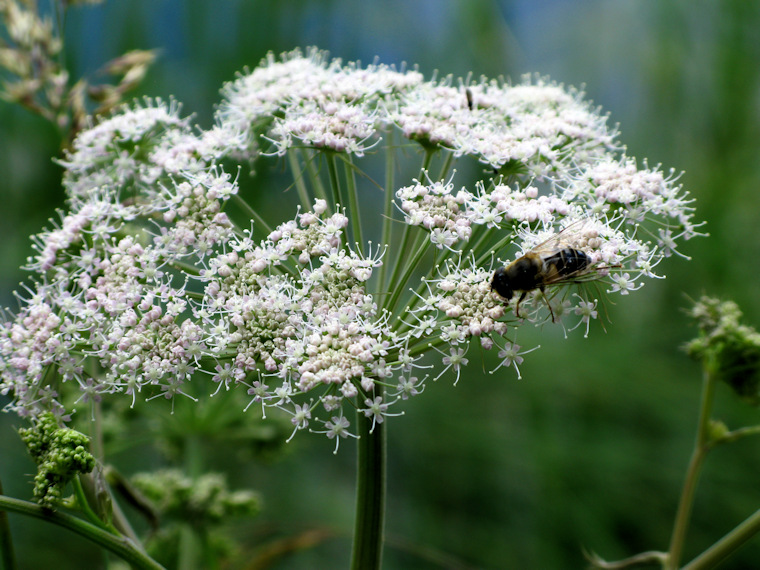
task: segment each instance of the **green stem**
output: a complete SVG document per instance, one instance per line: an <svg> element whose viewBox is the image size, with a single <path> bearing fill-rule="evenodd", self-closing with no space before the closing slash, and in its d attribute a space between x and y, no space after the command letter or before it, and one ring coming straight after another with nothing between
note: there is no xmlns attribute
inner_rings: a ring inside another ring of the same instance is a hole
<svg viewBox="0 0 760 570"><path fill-rule="evenodd" d="M408 354L413 357L420 355L447 343L440 336L432 339L421 339L410 345Z"/></svg>
<svg viewBox="0 0 760 570"><path fill-rule="evenodd" d="M306 149L301 152L304 156L303 161L316 198L323 199L328 204L329 212L333 211L331 207L329 207L330 202L319 174L319 170L315 166L316 159L319 155Z"/></svg>
<svg viewBox="0 0 760 570"><path fill-rule="evenodd" d="M195 528L186 521L181 525L180 536L180 543L177 566L178 570L194 570L201 567L200 562L204 556L203 547ZM188 433L184 440L184 464L187 475L196 483L203 470L203 456L202 443L199 436L195 433Z"/></svg>
<svg viewBox="0 0 760 570"><path fill-rule="evenodd" d="M713 568L753 537L760 531L760 510L758 510L730 532L704 552L684 567L683 570L705 570Z"/></svg>
<svg viewBox="0 0 760 570"><path fill-rule="evenodd" d="M515 238L513 230L509 232L491 248L476 258L475 263L476 266L480 266L486 261L488 257L493 256L495 252L498 252L512 242Z"/></svg>
<svg viewBox="0 0 760 570"><path fill-rule="evenodd" d="M748 426L734 430L723 435L714 441L715 444L734 442L744 437L760 434L760 425L753 426Z"/></svg>
<svg viewBox="0 0 760 570"><path fill-rule="evenodd" d="M361 226L361 220L354 167L349 157L346 158L345 169L345 173L348 197L351 216L352 232L355 243L359 253L363 256L364 254L363 240Z"/></svg>
<svg viewBox="0 0 760 570"><path fill-rule="evenodd" d="M92 473L78 475L72 482L80 510L89 518L94 514L95 518L91 519L94 524L112 532L123 534L134 542L136 546L144 550L137 535L113 494L111 487L106 479L102 469L99 464ZM97 507L97 511L93 511L93 505Z"/></svg>
<svg viewBox="0 0 760 570"><path fill-rule="evenodd" d="M115 535L84 520L68 514L45 509L33 503L0 495L0 511L5 511L17 513L47 521L70 530L88 539L118 556L135 568L150 570L163 570L162 566L142 552L126 537Z"/></svg>
<svg viewBox="0 0 760 570"><path fill-rule="evenodd" d="M293 149L287 150L287 159L294 178L294 182L304 212L310 211L312 206L307 187L303 178L303 171L300 167L296 153Z"/></svg>
<svg viewBox="0 0 760 570"><path fill-rule="evenodd" d="M379 281L378 288L379 295L390 294L392 285L396 282L402 269L402 262L408 247L411 233L411 226L405 223L401 239L400 244L392 249L387 255L386 264L392 265L392 270L389 280L385 282L385 275L383 275L383 279ZM392 262L390 257L395 253ZM382 306L387 306L384 302Z"/></svg>
<svg viewBox="0 0 760 570"><path fill-rule="evenodd" d="M76 507L92 524L101 528L113 534L119 534L119 532L110 520L105 520L96 513L91 506L87 498L81 479L82 475L77 475L71 481L72 486L76 500Z"/></svg>
<svg viewBox="0 0 760 570"><path fill-rule="evenodd" d="M422 280L415 290L404 308L404 313L409 314L424 298L429 285L429 280ZM403 333L413 326L413 325L398 318L393 325L393 330L398 333ZM440 250L433 248L433 257L431 265L436 271L441 263ZM443 259L445 260L447 250L443 249ZM402 313L398 316L404 316Z"/></svg>
<svg viewBox="0 0 760 570"><path fill-rule="evenodd" d="M386 446L385 423L378 423L365 416L361 411L357 411L357 429L360 436L358 440L356 513L351 564L351 570L379 570L381 565L384 529L386 480Z"/></svg>
<svg viewBox="0 0 760 570"><path fill-rule="evenodd" d="M454 153L450 151L446 151L446 157L442 166L441 165L441 170L439 175L438 180L443 180L447 178L449 174L454 157Z"/></svg>
<svg viewBox="0 0 760 570"><path fill-rule="evenodd" d="M250 205L237 194L233 194L233 198L238 205L247 213L254 222L254 224L262 228L267 235L272 232L272 228Z"/></svg>
<svg viewBox="0 0 760 570"><path fill-rule="evenodd" d="M495 251L489 247L486 250L487 242L493 238L494 228L488 228L483 225L478 225L474 227L473 232L468 242L468 245L474 259L478 252L482 250L489 254Z"/></svg>
<svg viewBox="0 0 760 570"><path fill-rule="evenodd" d="M105 457L103 435L103 424L101 403L97 401L92 402L93 410L93 419L91 433L91 445L92 453L96 460L103 464ZM93 369L93 377L95 373Z"/></svg>
<svg viewBox="0 0 760 570"><path fill-rule="evenodd" d="M392 136L394 131L392 129L388 134L388 143L386 147L385 181L384 190L384 214L382 228L381 244L391 247L391 237L393 218L393 201L395 194L395 153L392 152L393 144ZM380 267L378 278L376 282L375 297L377 298L382 291L386 278L389 254L386 248L385 255L386 257Z"/></svg>
<svg viewBox="0 0 760 570"><path fill-rule="evenodd" d="M710 445L709 424L716 380L712 372L713 367L711 363L706 363L704 376L699 419L695 444L690 461L675 520L669 551L666 570L676 570L679 566L683 551L684 544L695 493L702 465Z"/></svg>
<svg viewBox="0 0 760 570"><path fill-rule="evenodd" d="M338 211L340 205L344 207L346 205L342 203L339 177L337 171L337 166L335 157L333 153L327 152L325 156L327 161L328 172L333 199L336 211Z"/></svg>
<svg viewBox="0 0 760 570"><path fill-rule="evenodd" d="M0 566L5 570L15 570L17 567L15 559L14 548L6 510L0 510ZM0 484L0 497L3 492L1 481Z"/></svg>
<svg viewBox="0 0 760 570"><path fill-rule="evenodd" d="M109 506L108 513L104 513L98 518L106 520L106 516L111 519L114 527L120 532L139 544L138 537L112 493L106 481L102 471L97 468L93 473L76 479L76 484L82 486L88 482L92 484L92 495L97 505L101 506L101 501L105 498ZM105 455L103 439L103 430L102 407L100 402L94 402L94 416L95 420L92 432L92 452L101 466L105 463ZM84 495L81 499L87 501L88 496ZM101 492L103 496L98 497Z"/></svg>
<svg viewBox="0 0 760 570"><path fill-rule="evenodd" d="M393 301L387 301L382 305L387 309L391 308L401 294L406 280L416 264L406 266L405 278L399 282L398 278L403 265L403 260L407 258L407 248L409 244L411 232L411 226L405 223L400 245L397 249L397 253L393 262L393 268L390 279L386 285L384 271L378 284L378 294L389 293L393 295ZM419 177L421 185L426 173L432 161L434 151L426 149ZM386 196L386 210L390 210L388 203L394 198L391 196ZM392 164L386 164L386 176L388 176L388 169L392 169ZM417 248L417 253L421 259L421 248ZM419 241L420 237L418 234L418 243L424 243ZM384 240L385 245L390 241ZM386 185L386 192L389 190Z"/></svg>
<svg viewBox="0 0 760 570"><path fill-rule="evenodd" d="M424 254L430 248L426 236L422 235L415 245L415 249L414 253L410 259L406 264L404 271L398 281L392 280L389 286L392 290L390 299L384 304L384 308L394 314L394 306L404 292L408 280ZM396 268L394 268L394 273L393 277L397 276ZM401 265L399 258L397 267ZM400 253L402 255L403 249Z"/></svg>
<svg viewBox="0 0 760 570"><path fill-rule="evenodd" d="M418 179L421 184L424 184L425 177L430 167L435 150L429 149L425 149L425 153L420 171L419 179Z"/></svg>

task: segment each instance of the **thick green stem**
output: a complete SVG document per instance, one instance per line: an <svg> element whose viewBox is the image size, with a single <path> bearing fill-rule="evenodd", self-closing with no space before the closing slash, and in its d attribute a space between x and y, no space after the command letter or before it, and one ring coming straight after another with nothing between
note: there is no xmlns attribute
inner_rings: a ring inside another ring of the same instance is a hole
<svg viewBox="0 0 760 570"><path fill-rule="evenodd" d="M97 467L93 473L75 478L74 487L82 504L81 508L91 512L91 506L95 504L98 508L97 519L103 521L106 525L106 530L111 523L117 530L131 539L136 544L140 544L137 535L119 505L106 482L101 467ZM100 402L93 402L93 409L94 422L92 422L91 439L92 453L100 465L105 464L105 455L103 439L103 430L102 407Z"/></svg>
<svg viewBox="0 0 760 570"><path fill-rule="evenodd" d="M101 463L105 463L105 455L103 437L103 423L101 402L97 401L92 402L93 410L93 419L91 433L91 447L92 453L96 460ZM93 371L93 376L95 375L95 371Z"/></svg>
<svg viewBox="0 0 760 570"><path fill-rule="evenodd" d="M32 503L0 495L0 511L13 512L37 518L67 528L106 549L126 561L134 568L150 570L163 570L162 566L142 552L126 537L115 535L86 521L68 514L59 512L52 512Z"/></svg>
<svg viewBox="0 0 760 570"><path fill-rule="evenodd" d="M91 522L113 532L122 534L131 539L138 548L144 549L137 535L115 497L111 487L99 465L91 474L81 474L72 481L79 507L84 515L88 518L94 514L96 519ZM93 511L93 507L97 507L97 511Z"/></svg>
<svg viewBox="0 0 760 570"><path fill-rule="evenodd" d="M705 570L715 567L760 531L760 509L704 552L684 567L683 570Z"/></svg>
<svg viewBox="0 0 760 570"><path fill-rule="evenodd" d="M195 528L187 521L182 524L180 534L180 543L177 566L178 570L194 570L202 567L201 561L204 555L202 551L204 544ZM186 474L196 483L203 470L203 456L202 443L197 433L188 433L184 440L184 461Z"/></svg>
<svg viewBox="0 0 760 570"><path fill-rule="evenodd" d="M5 570L15 570L17 567L15 559L12 537L6 511L0 509L0 566ZM0 497L3 493L2 484L0 481Z"/></svg>
<svg viewBox="0 0 760 570"><path fill-rule="evenodd" d="M360 436L358 440L356 513L351 564L351 570L380 570L384 532L386 477L386 446L385 423L378 423L365 416L361 411L357 411L357 429Z"/></svg>
<svg viewBox="0 0 760 570"><path fill-rule="evenodd" d="M666 570L674 570L679 567L696 489L702 465L710 445L709 425L715 386L715 376L711 373L713 366L706 362L696 440L694 448L690 461L678 508L670 545Z"/></svg>

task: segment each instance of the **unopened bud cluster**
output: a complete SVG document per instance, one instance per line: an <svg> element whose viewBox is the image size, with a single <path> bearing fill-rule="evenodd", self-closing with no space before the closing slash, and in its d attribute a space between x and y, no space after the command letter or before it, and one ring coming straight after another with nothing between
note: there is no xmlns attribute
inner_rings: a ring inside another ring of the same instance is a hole
<svg viewBox="0 0 760 570"><path fill-rule="evenodd" d="M69 428L59 426L58 421L52 413L44 413L37 417L32 427L19 429L19 434L37 465L38 471L34 478L34 497L41 506L53 509L60 503L67 483L76 475L90 473L95 465L95 459L89 451L89 438L83 434Z"/></svg>
<svg viewBox="0 0 760 570"><path fill-rule="evenodd" d="M735 302L708 297L703 297L693 305L690 313L698 325L701 334L687 344L687 351L690 356L703 362L708 372L725 382L743 399L754 405L760 404L760 334L754 328L741 323L742 312Z"/></svg>

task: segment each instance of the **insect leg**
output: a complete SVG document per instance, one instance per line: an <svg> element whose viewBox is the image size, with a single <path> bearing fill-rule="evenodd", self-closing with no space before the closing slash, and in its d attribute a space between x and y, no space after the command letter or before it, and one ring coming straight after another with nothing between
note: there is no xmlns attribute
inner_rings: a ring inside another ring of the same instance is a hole
<svg viewBox="0 0 760 570"><path fill-rule="evenodd" d="M549 309L553 323L556 322L552 307L548 298L546 297L545 292L545 287L541 286L542 287L539 287L543 299Z"/></svg>
<svg viewBox="0 0 760 570"><path fill-rule="evenodd" d="M520 303L524 300L527 295L527 291L523 291L523 292L517 302L515 309L515 315L519 318L521 318L519 314L519 309Z"/></svg>

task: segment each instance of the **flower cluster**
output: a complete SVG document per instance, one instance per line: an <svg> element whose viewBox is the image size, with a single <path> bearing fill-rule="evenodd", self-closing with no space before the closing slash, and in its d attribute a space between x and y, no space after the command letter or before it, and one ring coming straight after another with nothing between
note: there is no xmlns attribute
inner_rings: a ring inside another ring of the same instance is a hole
<svg viewBox="0 0 760 570"><path fill-rule="evenodd" d="M351 397L356 395L355 381L371 391L373 384L372 366L377 366L377 357L387 355L389 332L377 315L377 307L364 287L378 261L363 258L351 250L342 249L342 232L347 220L342 214L325 215L322 204L318 202L314 211L301 214L297 221L287 222L278 227L260 245L247 238L229 241L232 252L209 260L209 267L200 278L207 282L203 306L199 311L207 329L219 333L207 337L206 344L213 355L234 351L234 357L229 365L218 370L212 379L229 387L230 381L241 381L248 375L259 371L279 377L283 383L278 389L276 400L287 401L293 391L306 392L319 385L332 386ZM265 403L274 396L260 397L262 383L251 388L251 395ZM286 266L292 273L284 275L271 275L272 269Z"/></svg>
<svg viewBox="0 0 760 570"><path fill-rule="evenodd" d="M395 104L395 96L423 84L423 76L415 71L399 71L384 65L372 65L366 68L353 64L342 66L340 60L327 61L326 54L311 48L305 57L298 50L284 55L281 62L271 54L257 68L225 86L222 91L224 99L217 113L217 120L223 131L235 133L241 139L241 145L229 151L240 157L252 159L259 155L261 142L270 141L276 153L282 155L295 144L361 156L373 143L369 142L390 119L386 107Z"/></svg>
<svg viewBox="0 0 760 570"><path fill-rule="evenodd" d="M73 412L61 396L74 394L81 404L119 393L133 400L198 396L204 389L186 390L189 382L206 386L208 395L238 387L248 392L249 407L288 412L294 431L309 429L337 440L353 435L347 410L355 409L377 424L394 414L393 405L423 391L428 378L450 373L460 378L472 342L498 353L497 368L520 365L526 352L513 342L515 326L558 316L586 329L597 316L597 299L588 298L582 281L602 280L608 292L627 294L655 275L652 269L684 240L697 234L690 202L673 173L665 174L622 154L615 134L581 93L531 76L517 86L489 80L455 87L452 78L427 82L418 72L379 65L342 64L315 50L270 57L223 88L214 128L195 131L175 102L149 101L122 109L81 133L62 162L69 208L53 228L38 235L28 267L34 276L19 310L0 323L0 393L12 395L12 410L29 417L51 411L63 421ZM287 157L300 205L277 220L265 219L238 198L238 181L225 172L221 159L251 160L273 154ZM493 271L515 257L549 255L561 249L581 251L588 265L571 280L580 284L572 295L555 280L524 287L519 313L492 290ZM384 149L387 166L415 154L382 140L399 134L420 149L422 176L388 180L381 199L360 163ZM482 180L456 188L454 162L470 158L487 166Z"/></svg>
<svg viewBox="0 0 760 570"><path fill-rule="evenodd" d="M256 493L246 490L230 491L224 477L217 473L207 473L194 481L177 470L168 469L149 473L138 473L131 478L131 483L155 506L158 516L184 521L191 520L200 527L203 523L219 524L231 517L254 516L260 509L260 499Z"/></svg>
<svg viewBox="0 0 760 570"><path fill-rule="evenodd" d="M130 478L130 486L140 498L140 505L150 520L161 520L161 527L147 538L145 544L147 552L158 561L172 556L176 558L183 547L180 537L188 521L192 521L194 528L203 530L205 539L211 544L210 548L216 559L228 553L234 546L227 529L231 519L242 518L251 518L257 515L261 509L261 499L257 493L247 490L230 490L225 477L219 473L208 473L192 478L175 469L166 469L157 471L138 473Z"/></svg>

